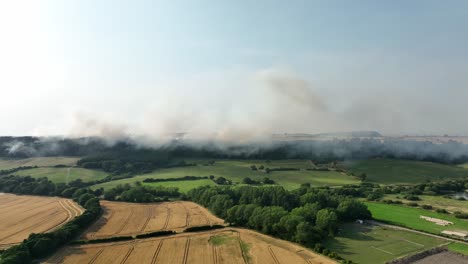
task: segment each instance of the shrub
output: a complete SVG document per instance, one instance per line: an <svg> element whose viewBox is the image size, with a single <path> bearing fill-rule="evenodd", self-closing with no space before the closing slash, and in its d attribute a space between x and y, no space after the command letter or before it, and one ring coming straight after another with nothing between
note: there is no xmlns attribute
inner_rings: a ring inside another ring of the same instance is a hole
<svg viewBox="0 0 468 264"><path fill-rule="evenodd" d="M210 230L225 228L225 226L221 225L206 225L204 226L199 226L186 228L183 232L194 232Z"/></svg>
<svg viewBox="0 0 468 264"><path fill-rule="evenodd" d="M437 210L436 208L436 212L439 213L448 214L449 212L445 209L438 208Z"/></svg>
<svg viewBox="0 0 468 264"><path fill-rule="evenodd" d="M136 234L136 238L144 238L155 237L164 236L173 235L177 233L174 231L155 231L157 232L153 232L137 235Z"/></svg>
<svg viewBox="0 0 468 264"><path fill-rule="evenodd" d="M414 201L420 201L420 198L419 197L415 195L410 194L403 197L407 200Z"/></svg>
<svg viewBox="0 0 468 264"><path fill-rule="evenodd" d="M468 219L468 213L456 212L455 213L455 217L457 218L464 219Z"/></svg>

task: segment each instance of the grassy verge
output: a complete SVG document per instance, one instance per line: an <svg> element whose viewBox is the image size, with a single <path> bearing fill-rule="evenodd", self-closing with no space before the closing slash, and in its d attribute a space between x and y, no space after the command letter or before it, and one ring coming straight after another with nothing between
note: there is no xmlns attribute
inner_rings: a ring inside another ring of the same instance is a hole
<svg viewBox="0 0 468 264"><path fill-rule="evenodd" d="M468 256L468 245L461 243L453 243L449 245L448 244L448 249L454 252L462 254Z"/></svg>
<svg viewBox="0 0 468 264"><path fill-rule="evenodd" d="M367 174L367 180L373 182L385 184L415 184L430 180L435 181L444 179L455 178L468 177L468 169L458 166L445 165L436 163L428 162L406 160L386 159L372 159L368 160L344 162L339 165L356 174L365 173Z"/></svg>
<svg viewBox="0 0 468 264"><path fill-rule="evenodd" d="M213 246L218 246L234 241L234 237L227 235L215 235L210 238L209 241Z"/></svg>
<svg viewBox="0 0 468 264"><path fill-rule="evenodd" d="M159 179L174 178L178 178L186 176L207 176L224 177L234 182L238 183L242 182L243 178L249 177L254 180L261 180L266 177L268 177L287 189L294 189L299 187L303 183L310 183L314 186L323 186L328 185L335 186L358 183L360 182L355 178L339 172L333 171L320 171L306 170L313 168L312 162L303 160L281 160L268 162L255 160L217 160L211 165L207 165L207 161L201 160L189 160L190 163L197 163L197 166L169 168L156 170L151 173L136 176L132 178L124 179L94 186L93 188L97 188L102 187L106 189L112 188L118 184L133 183L138 181L142 181L147 178ZM266 173L265 170L251 170L250 165L267 168L295 168L300 170L292 171L277 171ZM183 185L180 188L182 192Z"/></svg>
<svg viewBox="0 0 468 264"><path fill-rule="evenodd" d="M397 200L404 202L402 203L416 202L421 205L425 204L433 206L435 208L445 209L450 212L459 211L468 213L468 201L461 201L456 199L452 199L446 198L442 196L418 195L418 197L422 200L418 201L409 201L403 198L401 194L398 195L394 194L389 195L385 195L384 199Z"/></svg>
<svg viewBox="0 0 468 264"><path fill-rule="evenodd" d="M440 235L441 232L445 230L452 231L463 231L468 232L468 220L459 219L450 215L438 213L431 211L417 208L377 203L373 203L367 202L366 204L374 219L397 225L406 227L417 230ZM443 226L438 225L420 218L420 216L426 216L441 219L448 221L453 222L453 225Z"/></svg>
<svg viewBox="0 0 468 264"><path fill-rule="evenodd" d="M247 262L247 263L251 263L251 254L250 256L249 251L251 247L249 244L239 239L240 249L241 247L242 254L244 258Z"/></svg>
<svg viewBox="0 0 468 264"><path fill-rule="evenodd" d="M55 183L63 183L72 181L77 179L81 179L84 183L85 182L104 179L108 174L102 171L82 168L65 168L43 167L39 167L41 168L36 168L24 170L19 171L14 173L14 175L21 176L30 176L36 178L47 177L51 181Z"/></svg>
<svg viewBox="0 0 468 264"><path fill-rule="evenodd" d="M78 157L67 157L60 156L56 157L38 157L22 159L3 159L5 158L0 159L0 170L11 169L24 166L35 166L42 167L60 165L74 166L80 158Z"/></svg>
<svg viewBox="0 0 468 264"><path fill-rule="evenodd" d="M447 243L444 240L424 235L401 230L390 229L383 227L361 225L352 223L343 225L340 229L339 233L335 237L327 239L324 246L338 253L339 255L356 263L369 264L385 263L390 260L409 255L435 247Z"/></svg>

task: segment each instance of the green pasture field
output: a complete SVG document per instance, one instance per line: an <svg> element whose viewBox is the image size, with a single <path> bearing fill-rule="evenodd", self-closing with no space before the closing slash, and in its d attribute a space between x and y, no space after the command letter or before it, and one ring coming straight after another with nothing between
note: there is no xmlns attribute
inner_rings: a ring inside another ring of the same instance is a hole
<svg viewBox="0 0 468 264"><path fill-rule="evenodd" d="M143 183L143 185L148 186L154 186L173 187L177 187L181 193L187 193L189 190L203 186L212 186L216 185L212 180L206 179L201 179L203 180L181 181L171 181L163 182L147 183Z"/></svg>
<svg viewBox="0 0 468 264"><path fill-rule="evenodd" d="M468 201L463 201L455 199L451 199L441 196L421 195L417 195L422 201L414 201L421 205L430 205L436 208L445 209L450 212L461 211L459 212L464 212L468 213ZM385 195L384 199L396 200L400 200L404 203L413 202L407 200L403 198L403 195L391 194L387 194L389 195Z"/></svg>
<svg viewBox="0 0 468 264"><path fill-rule="evenodd" d="M35 158L19 159L0 159L0 170L12 169L23 166L34 166L43 167L59 165L74 166L80 158L78 157L33 157Z"/></svg>
<svg viewBox="0 0 468 264"><path fill-rule="evenodd" d="M440 235L441 231L447 230L448 231L468 231L468 220L458 219L451 215L443 214L428 210L403 206L394 205L370 202L365 202L374 219L383 221L397 225L406 227L417 230ZM420 216L427 216L453 222L453 225L443 226L438 225L420 218Z"/></svg>
<svg viewBox="0 0 468 264"><path fill-rule="evenodd" d="M231 180L235 183L241 183L243 178L249 177L255 180L261 180L265 177L272 179L287 189L294 189L299 187L303 183L310 183L314 186L321 186L328 185L335 186L348 184L359 183L357 179L348 175L334 171L308 171L304 169L313 167L310 161L294 160L288 160L272 161L268 163L261 161L244 160L240 161L236 160L216 160L214 165L204 165L207 161L191 160L188 162L196 162L197 166L179 167L156 170L150 173L136 176L132 178L124 179L97 185L92 187L108 189L118 184L133 183L138 181L142 182L146 178L162 179L163 178L178 178L186 176L207 176L224 177ZM275 171L268 174L261 170L254 171L249 167L254 164L257 166L264 165L265 167L272 168L286 167L291 168L301 168L301 171Z"/></svg>
<svg viewBox="0 0 468 264"><path fill-rule="evenodd" d="M362 225L354 223L350 223L342 225L338 234L334 237L327 239L324 244L328 248L338 253L339 255L356 263L367 264L371 264L384 263L390 260L423 251L446 243L445 240L411 232L402 230L396 230L384 227L376 226Z"/></svg>
<svg viewBox="0 0 468 264"><path fill-rule="evenodd" d="M416 184L424 182L427 180L435 181L456 178L468 177L468 169L458 166L446 165L428 162L404 160L384 159L368 159L370 160L354 161L349 161L340 163L340 166L355 174L366 173L368 181L384 184Z"/></svg>
<svg viewBox="0 0 468 264"><path fill-rule="evenodd" d="M467 244L459 243L453 243L449 245L448 244L448 249L454 252L460 253L468 256L468 246Z"/></svg>
<svg viewBox="0 0 468 264"><path fill-rule="evenodd" d="M468 169L468 163L465 163L458 166L466 169Z"/></svg>
<svg viewBox="0 0 468 264"><path fill-rule="evenodd" d="M106 172L101 171L82 168L64 168L44 167L36 168L18 171L12 174L18 176L30 176L34 178L47 177L51 181L55 183L65 183L68 179L68 183L73 180L80 179L84 182L103 179L108 175ZM68 169L70 169L70 173L68 177Z"/></svg>

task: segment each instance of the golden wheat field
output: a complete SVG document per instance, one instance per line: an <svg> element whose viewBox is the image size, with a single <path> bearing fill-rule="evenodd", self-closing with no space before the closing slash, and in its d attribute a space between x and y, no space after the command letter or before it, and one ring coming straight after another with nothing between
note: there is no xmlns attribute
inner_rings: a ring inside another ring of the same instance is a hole
<svg viewBox="0 0 468 264"><path fill-rule="evenodd" d="M182 233L171 236L134 240L130 242L118 242L65 247L43 263L50 264L62 263L67 264L90 263L98 264L111 263L140 264L148 263L181 264L189 263L198 264L236 264L240 263L267 264L273 263L290 264L326 264L335 262L327 258L323 257L295 244L269 237L250 230L231 228L221 230L192 233Z"/></svg>
<svg viewBox="0 0 468 264"><path fill-rule="evenodd" d="M68 199L53 197L27 196L21 196L10 194L0 194L0 248L4 249L21 242L32 233L39 233L51 231L77 216L81 214L84 210L72 201Z"/></svg>
<svg viewBox="0 0 468 264"><path fill-rule="evenodd" d="M117 202L101 201L101 204L104 210L103 216L87 230L83 236L84 239L93 239L117 236L134 235L156 231L167 230L180 231L188 227L205 225L224 224L223 220L213 215L206 209L193 202L180 201L176 202L168 202L149 204L137 204Z"/></svg>

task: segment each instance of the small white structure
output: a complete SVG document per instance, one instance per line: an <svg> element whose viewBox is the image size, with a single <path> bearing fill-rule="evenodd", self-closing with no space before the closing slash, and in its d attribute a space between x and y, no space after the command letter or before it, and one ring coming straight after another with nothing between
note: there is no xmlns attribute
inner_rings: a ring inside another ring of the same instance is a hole
<svg viewBox="0 0 468 264"><path fill-rule="evenodd" d="M468 234L462 232L450 231L443 231L440 233L451 236L455 236L465 239L465 240L468 239Z"/></svg>
<svg viewBox="0 0 468 264"><path fill-rule="evenodd" d="M452 222L440 219L424 216L421 215L420 218L430 222L432 222L438 225L444 226L451 225L454 223Z"/></svg>
<svg viewBox="0 0 468 264"><path fill-rule="evenodd" d="M364 221L360 219L359 219L355 221L357 222L356 223L360 224L364 224Z"/></svg>

